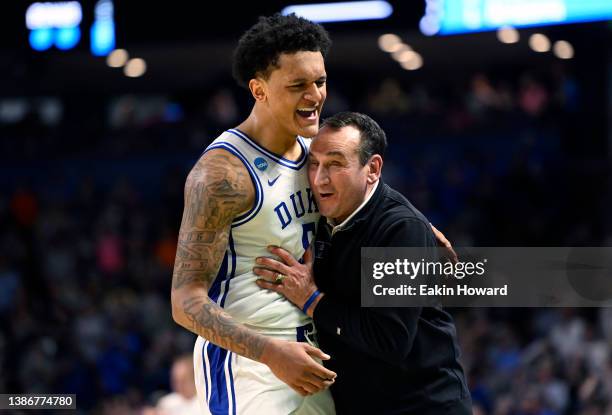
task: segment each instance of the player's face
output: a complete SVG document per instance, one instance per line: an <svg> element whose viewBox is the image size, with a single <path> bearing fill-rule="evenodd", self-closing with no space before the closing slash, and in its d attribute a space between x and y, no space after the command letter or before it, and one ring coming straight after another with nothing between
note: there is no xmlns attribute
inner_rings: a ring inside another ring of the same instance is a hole
<svg viewBox="0 0 612 415"><path fill-rule="evenodd" d="M360 138L359 130L352 126L347 126L337 130L323 127L311 144L309 154L309 166L308 171L310 184L319 208L320 213L325 217L333 219L337 224L345 220L362 203L366 196L369 168L367 162L364 167L360 163L358 153Z"/></svg>
<svg viewBox="0 0 612 415"><path fill-rule="evenodd" d="M301 51L291 54L281 54L278 60L278 67L272 70L266 82L267 88L267 103L273 119L277 121L282 132L292 135L299 135L305 137L312 137L317 134L319 127L319 118L326 95L326 75L323 56L320 52Z"/></svg>

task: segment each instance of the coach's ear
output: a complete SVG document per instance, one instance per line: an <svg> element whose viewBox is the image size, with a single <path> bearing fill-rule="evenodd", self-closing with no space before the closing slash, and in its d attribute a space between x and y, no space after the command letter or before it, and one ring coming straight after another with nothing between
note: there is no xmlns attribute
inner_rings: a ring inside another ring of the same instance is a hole
<svg viewBox="0 0 612 415"><path fill-rule="evenodd" d="M383 160L381 156L376 154L371 157L367 163L368 172L367 175L367 180L368 184L372 184L376 182L380 178L383 164Z"/></svg>
<svg viewBox="0 0 612 415"><path fill-rule="evenodd" d="M261 102L265 101L266 95L266 88L265 83L262 79L258 78L254 78L249 81L249 85L248 85L252 95L256 101Z"/></svg>

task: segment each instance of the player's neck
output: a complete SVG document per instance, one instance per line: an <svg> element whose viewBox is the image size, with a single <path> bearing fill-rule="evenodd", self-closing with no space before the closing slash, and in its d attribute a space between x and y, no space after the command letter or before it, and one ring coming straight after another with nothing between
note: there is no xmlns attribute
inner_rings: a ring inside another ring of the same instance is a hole
<svg viewBox="0 0 612 415"><path fill-rule="evenodd" d="M245 121L238 125L238 129L242 131L264 148L272 152L291 160L295 160L301 156L301 148L297 143L297 137L280 130L278 126L275 122L265 120L265 118L258 114L254 109Z"/></svg>

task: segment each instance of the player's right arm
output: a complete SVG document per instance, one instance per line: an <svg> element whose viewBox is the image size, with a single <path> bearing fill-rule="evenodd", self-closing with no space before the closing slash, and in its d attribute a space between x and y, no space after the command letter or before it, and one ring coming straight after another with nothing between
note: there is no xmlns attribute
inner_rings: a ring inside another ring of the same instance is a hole
<svg viewBox="0 0 612 415"><path fill-rule="evenodd" d="M224 150L216 149L208 152L200 159L189 174L185 185L184 208L178 241L172 281L171 298L173 319L180 325L223 348L268 365L274 374L302 395L315 392L329 385L328 379L333 379L335 374L313 360L310 355L324 359L328 357L318 349L304 343L282 341L264 336L234 321L231 316L208 297L208 289L218 272L228 244L231 225L234 218L251 207L254 199L254 188L245 166L234 156Z"/></svg>

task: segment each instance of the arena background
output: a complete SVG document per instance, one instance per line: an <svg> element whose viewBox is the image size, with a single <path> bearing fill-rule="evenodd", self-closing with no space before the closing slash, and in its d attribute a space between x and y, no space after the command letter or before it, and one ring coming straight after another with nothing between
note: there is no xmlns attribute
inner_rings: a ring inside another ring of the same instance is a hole
<svg viewBox="0 0 612 415"><path fill-rule="evenodd" d="M33 51L24 19L30 2L1 4L0 64L0 393L76 393L79 413L110 414L164 413L154 408L159 398L171 390L170 370L173 360L192 349L194 336L173 323L168 299L186 174L208 143L248 115L252 101L247 91L239 89L230 77L231 52L240 34L261 16L280 11L287 3L277 1L215 4L204 8L187 1L114 3L116 46L145 61L147 70L139 77L126 77L123 67L109 68L106 56L93 56L89 47L96 3L82 1L81 39L72 50ZM395 12L385 20L324 24L335 41L327 61L328 95L324 115L347 109L369 113L386 129L390 142L383 178L407 196L456 246L608 246L612 244L612 184L610 177L612 154L612 25L607 21L520 29L518 43L502 44L496 31L450 36L423 36L418 27L426 5L421 1L391 1ZM476 414L612 414L612 309L487 309L453 309ZM394 33L422 56L422 67L406 71L379 44L380 35ZM529 38L534 32L571 43L574 57L562 60L551 51L538 53L529 46Z"/></svg>

